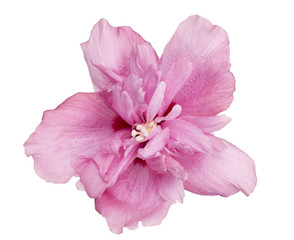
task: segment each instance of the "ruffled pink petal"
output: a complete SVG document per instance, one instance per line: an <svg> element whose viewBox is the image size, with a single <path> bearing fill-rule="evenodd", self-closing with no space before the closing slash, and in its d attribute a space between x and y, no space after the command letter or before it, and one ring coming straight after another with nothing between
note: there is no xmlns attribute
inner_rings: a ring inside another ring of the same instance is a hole
<svg viewBox="0 0 294 240"><path fill-rule="evenodd" d="M131 98L133 103L134 113L133 111L132 117L136 123L144 122L144 118L143 114L146 110L147 109L147 105L144 100L145 93L142 88L142 79L137 76L133 74L131 74L127 80L124 86L123 90L126 91Z"/></svg>
<svg viewBox="0 0 294 240"><path fill-rule="evenodd" d="M155 173L156 174L163 174L167 173L166 158L166 156L159 153L158 156L152 157L154 158L149 158L145 159L146 162L151 171Z"/></svg>
<svg viewBox="0 0 294 240"><path fill-rule="evenodd" d="M157 87L151 99L147 108L147 117L146 115L147 122L151 122L154 118L158 112L162 105L164 98L166 88L166 84L164 82L160 82Z"/></svg>
<svg viewBox="0 0 294 240"><path fill-rule="evenodd" d="M178 142L182 145L185 146L189 146L198 152L209 152L213 149L211 149L211 144L208 138L194 125L184 120L180 119L173 119L175 120L165 121L160 125L164 128L168 128L170 131L170 138Z"/></svg>
<svg viewBox="0 0 294 240"><path fill-rule="evenodd" d="M79 175L80 179L80 183L82 184L83 188L87 193L89 197L93 198L97 197L101 197L102 194L105 190L107 186L107 182L101 177L97 164L92 159L82 158L78 158L73 161L72 166L76 169L76 173Z"/></svg>
<svg viewBox="0 0 294 240"><path fill-rule="evenodd" d="M185 84L186 82L189 78L193 69L193 65L191 61L189 59L185 58L180 58L180 59L174 62L167 73L164 79L166 86L165 97L163 102L162 107L159 112L159 115L162 115L168 108L170 104L175 96L182 88Z"/></svg>
<svg viewBox="0 0 294 240"><path fill-rule="evenodd" d="M181 115L182 107L179 105L175 105L175 107L174 105L172 109L168 114L168 115L161 117L156 117L154 121L155 123L159 123L163 121L172 120L176 118Z"/></svg>
<svg viewBox="0 0 294 240"><path fill-rule="evenodd" d="M157 66L158 62L158 57L152 46L148 43L137 45L139 44L133 44L133 46L130 58L130 68L132 73L138 76L142 77L144 72L147 71L148 67L152 64Z"/></svg>
<svg viewBox="0 0 294 240"><path fill-rule="evenodd" d="M142 87L145 92L145 102L148 104L150 101L160 81L161 76L161 72L157 70L157 66L153 64L154 65L150 65L146 71L144 73L143 78L143 82Z"/></svg>
<svg viewBox="0 0 294 240"><path fill-rule="evenodd" d="M112 105L115 110L121 117L123 119L130 125L132 126L134 123L133 115L135 111L135 110L132 99L126 91L122 91L121 87L116 86L113 88L112 97Z"/></svg>
<svg viewBox="0 0 294 240"><path fill-rule="evenodd" d="M144 226L160 224L167 213L171 203L163 199L161 195L158 192L158 182L157 175L153 174L142 160L138 160L133 163L126 171L121 174L115 185L107 189L101 198L96 198L96 210L105 217L109 226L111 231L118 234L121 233L124 226L133 229L137 227L139 221L141 221Z"/></svg>
<svg viewBox="0 0 294 240"><path fill-rule="evenodd" d="M166 169L167 167L167 172L174 176L175 178L183 180L187 180L188 176L188 174L187 172L181 164L170 156L167 155L165 159Z"/></svg>
<svg viewBox="0 0 294 240"><path fill-rule="evenodd" d="M75 169L77 174L80 178L80 181L82 184L89 197L94 198L100 198L105 190L107 188L111 186L116 183L117 179L122 172L126 170L136 157L138 148L138 144L136 145L131 145L126 151L122 150L119 156L114 155L110 153L103 153L99 151L95 157L95 159L83 158L83 157L75 159L72 163L72 165Z"/></svg>
<svg viewBox="0 0 294 240"><path fill-rule="evenodd" d="M124 140L131 137L131 127L126 128L122 129L116 131L107 137L105 138L100 147L100 151L106 153L110 153L117 156L120 154L119 151L122 146L123 146Z"/></svg>
<svg viewBox="0 0 294 240"><path fill-rule="evenodd" d="M185 189L197 194L208 195L220 195L226 197L241 191L247 196L252 193L256 185L257 179L256 180L255 166L253 160L245 153L230 143L222 139L219 139L228 147L222 151L216 151L211 154L205 154L199 153L191 155L178 154L178 160L185 168L188 172L189 176L185 184Z"/></svg>
<svg viewBox="0 0 294 240"><path fill-rule="evenodd" d="M156 154L162 150L165 146L169 138L169 129L167 128L158 133L152 138L151 138L143 149L139 149L138 156L139 157L143 159L145 159L154 157L158 156Z"/></svg>
<svg viewBox="0 0 294 240"><path fill-rule="evenodd" d="M183 181L178 179L173 176L169 174L165 174L163 175L159 175L158 180L158 190L161 196L166 200L172 203L176 203L177 201L181 203L183 203L184 193L184 188Z"/></svg>
<svg viewBox="0 0 294 240"><path fill-rule="evenodd" d="M189 59L193 65L193 69L189 78L180 90L176 89L177 93L172 101L183 106L183 115L200 115L205 116L215 115L227 109L233 100L233 93L235 89L235 79L230 71L229 52L229 42L227 34L223 29L217 26L213 25L207 20L199 16L192 16L180 24L172 38L165 48L162 56L160 60L160 68L163 73L163 77L168 84L169 79L167 79L169 71L178 60L184 57Z"/></svg>
<svg viewBox="0 0 294 240"><path fill-rule="evenodd" d="M27 156L32 156L35 162L35 169L38 175L47 181L58 183L66 183L74 174L74 170L71 165L72 160L81 155L90 158L95 156L101 142L106 137L113 132L112 123L115 117L117 117L116 113L109 109L96 93L77 93L66 100L54 110L49 110L44 113L42 121L35 131L24 144L25 150Z"/></svg>
<svg viewBox="0 0 294 240"><path fill-rule="evenodd" d="M231 120L230 118L229 118L225 115L220 115L218 116L181 116L180 119L182 119L193 124L199 128L204 133L211 133L217 131L221 129L228 124Z"/></svg>
<svg viewBox="0 0 294 240"><path fill-rule="evenodd" d="M133 43L140 44L147 44L143 38L129 27L124 26L122 27L112 27L105 19L101 19L93 28L90 39L86 42L81 44L85 59L87 63L95 90L99 91L106 89L111 90L113 84L123 81L129 76L130 72L129 61Z"/></svg>

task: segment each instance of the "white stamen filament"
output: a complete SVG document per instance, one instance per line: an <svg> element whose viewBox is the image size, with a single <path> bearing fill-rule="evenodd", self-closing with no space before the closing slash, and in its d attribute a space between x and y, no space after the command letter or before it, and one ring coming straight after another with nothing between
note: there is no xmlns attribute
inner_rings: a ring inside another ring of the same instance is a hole
<svg viewBox="0 0 294 240"><path fill-rule="evenodd" d="M134 128L131 133L132 137L134 137L138 142L143 140L144 138L148 137L151 132L153 128L157 126L157 124L152 121L152 122L144 124L138 124L135 126L135 130Z"/></svg>

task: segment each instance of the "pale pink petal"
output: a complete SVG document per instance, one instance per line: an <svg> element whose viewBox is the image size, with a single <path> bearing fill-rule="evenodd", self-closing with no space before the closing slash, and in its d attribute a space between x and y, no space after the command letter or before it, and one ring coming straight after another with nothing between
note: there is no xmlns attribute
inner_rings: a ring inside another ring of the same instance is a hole
<svg viewBox="0 0 294 240"><path fill-rule="evenodd" d="M131 74L126 81L124 86L123 90L126 91L131 98L133 102L134 107L136 107L140 105L145 103L144 100L144 94L145 94L142 88L142 79L137 76L133 74Z"/></svg>
<svg viewBox="0 0 294 240"><path fill-rule="evenodd" d="M138 149L139 148L139 144L132 144L125 150L121 150L121 154L120 156L116 156L110 153L104 153L98 152L96 156L95 157L95 161L99 169L100 174L103 179L108 183L108 186L112 186L116 181L118 177L133 161L136 158Z"/></svg>
<svg viewBox="0 0 294 240"><path fill-rule="evenodd" d="M215 115L227 109L233 100L233 93L235 89L235 79L230 71L229 52L229 42L227 34L222 28L212 24L207 20L199 16L192 16L180 24L172 38L165 48L160 61L160 68L163 73L163 79L167 79L168 74L173 65L180 59L184 57L189 59L193 65L193 69L189 78L181 89L173 98L173 102L180 104L183 108L183 115L200 115L204 116Z"/></svg>
<svg viewBox="0 0 294 240"><path fill-rule="evenodd" d="M183 181L178 179L173 176L169 174L165 174L163 175L159 175L158 180L158 190L161 196L168 201L172 203L176 203L176 201L183 203L184 193L184 188Z"/></svg>
<svg viewBox="0 0 294 240"><path fill-rule="evenodd" d="M135 32L129 27L125 26L121 27L112 27L105 19L101 19L93 28L90 39L86 42L81 44L82 49L87 63L95 90L99 91L106 89L111 90L114 83L124 81L129 76L130 72L129 61L133 43L142 44L146 43L140 35Z"/></svg>
<svg viewBox="0 0 294 240"><path fill-rule="evenodd" d="M144 118L143 114L146 110L147 109L147 105L144 100L145 93L142 88L142 79L137 76L133 74L131 74L127 80L124 86L123 90L126 91L132 100L133 104L134 111L132 115L132 117L136 123L144 122Z"/></svg>
<svg viewBox="0 0 294 240"><path fill-rule="evenodd" d="M187 172L181 164L170 156L168 154L165 159L165 161L166 167L168 172L176 178L179 179L183 180L187 180L188 176L188 174Z"/></svg>
<svg viewBox="0 0 294 240"><path fill-rule="evenodd" d="M166 86L167 85L163 82L160 82L157 87L151 99L147 108L147 122L151 122L154 118L158 112L162 105L163 99L164 101L164 97Z"/></svg>
<svg viewBox="0 0 294 240"><path fill-rule="evenodd" d="M128 227L132 229L138 225L138 221L142 221L142 225L151 225L160 224L166 215L171 203L170 203L162 198L157 189L158 183L157 175L153 174L142 160L135 160L135 162L124 172L119 177L115 185L107 189L101 198L96 198L96 210L105 217L109 226L111 231L118 234L121 233L124 226Z"/></svg>
<svg viewBox="0 0 294 240"><path fill-rule="evenodd" d="M169 114L163 117L155 117L157 118L153 121L156 123L159 123L163 121L172 120L176 118L181 115L182 107L180 105L177 105L173 106L172 110L168 113Z"/></svg>
<svg viewBox="0 0 294 240"><path fill-rule="evenodd" d="M77 174L80 178L80 181L82 184L89 197L94 198L101 197L106 188L111 186L116 183L117 179L122 172L126 170L136 157L138 148L138 145L131 145L126 151L122 150L120 157L109 153L104 153L98 152L94 160L92 159L80 157L76 159L72 162L72 167L75 168Z"/></svg>
<svg viewBox="0 0 294 240"><path fill-rule="evenodd" d="M112 97L112 105L113 107L116 111L128 124L132 126L134 124L133 115L135 111L133 104L133 102L131 98L127 92L122 90L120 87L116 86L113 88Z"/></svg>
<svg viewBox="0 0 294 240"><path fill-rule="evenodd" d="M193 65L191 61L186 58L180 58L179 60L175 61L172 65L164 78L166 85L165 97L163 102L162 107L159 112L160 115L164 114L164 113L168 108L174 97L182 88L186 82L189 78L193 69L192 67Z"/></svg>
<svg viewBox="0 0 294 240"><path fill-rule="evenodd" d="M87 193L89 197L93 198L100 197L105 190L107 186L107 184L101 176L99 172L98 166L96 164L92 159L82 158L77 158L79 159L75 159L72 165L76 170L77 174L79 175L81 184L82 184L83 188Z"/></svg>
<svg viewBox="0 0 294 240"><path fill-rule="evenodd" d="M138 155L140 158L145 159L155 157L157 153L161 151L165 146L169 138L169 129L167 128L158 133L152 138L150 139L144 148L139 150Z"/></svg>
<svg viewBox="0 0 294 240"><path fill-rule="evenodd" d="M181 144L185 146L189 146L193 148L195 151L200 152L209 152L213 149L211 149L211 145L209 140L196 126L188 122L181 119L173 119L175 120L166 121L161 124L162 127L167 128L170 130L170 138L175 140L179 142Z"/></svg>
<svg viewBox="0 0 294 240"><path fill-rule="evenodd" d="M81 155L91 158L95 156L100 144L103 139L113 132L113 120L118 116L114 112L107 107L96 93L79 93L74 95L66 100L54 110L49 110L44 113L42 121L35 131L24 144L25 150L27 156L32 156L35 162L35 169L38 175L47 181L65 183L74 175L74 170L71 166L71 161L75 158Z"/></svg>
<svg viewBox="0 0 294 240"><path fill-rule="evenodd" d="M119 155L119 151L120 149L123 145L124 140L131 137L131 127L127 127L129 128L124 128L117 131L116 131L107 137L105 139L102 143L100 147L100 151L106 153L110 153L115 155Z"/></svg>
<svg viewBox="0 0 294 240"><path fill-rule="evenodd" d="M158 61L158 57L152 46L148 43L137 45L139 44L133 44L133 46L130 58L130 66L131 72L137 75L142 77L144 72L146 71L151 64L156 65L157 65Z"/></svg>
<svg viewBox="0 0 294 240"><path fill-rule="evenodd" d="M157 70L157 66L153 64L154 65L150 65L146 71L144 73L143 78L143 82L142 87L145 92L145 102L148 104L150 101L160 81L161 77L161 72Z"/></svg>
<svg viewBox="0 0 294 240"><path fill-rule="evenodd" d="M157 154L159 155L152 158L149 158L145 159L146 162L151 171L155 173L156 174L163 174L167 173L166 161L166 157L165 155Z"/></svg>
<svg viewBox="0 0 294 240"><path fill-rule="evenodd" d="M247 196L252 193L256 185L256 179L255 166L253 160L245 153L227 141L220 139L228 147L222 151L216 151L211 154L205 154L199 153L191 155L178 154L178 161L185 167L188 172L189 176L185 184L185 189L197 194L208 195L219 195L227 197L241 190Z"/></svg>
<svg viewBox="0 0 294 240"><path fill-rule="evenodd" d="M218 116L181 116L180 119L182 119L191 123L195 125L204 133L209 133L214 132L219 130L228 124L231 120L230 118L229 118L225 115L220 115Z"/></svg>

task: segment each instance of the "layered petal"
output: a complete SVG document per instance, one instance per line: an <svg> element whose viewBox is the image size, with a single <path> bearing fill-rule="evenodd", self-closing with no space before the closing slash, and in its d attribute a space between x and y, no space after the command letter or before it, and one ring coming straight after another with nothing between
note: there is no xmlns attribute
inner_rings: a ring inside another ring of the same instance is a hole
<svg viewBox="0 0 294 240"><path fill-rule="evenodd" d="M183 106L183 115L192 115L205 116L215 115L227 109L233 100L233 93L235 89L235 79L230 71L229 52L229 42L227 34L223 29L217 26L213 25L207 20L199 16L192 16L180 24L172 38L165 48L160 61L160 68L163 73L163 78L168 85L170 76L169 72L181 58L188 58L192 63L192 72L187 81L177 78L175 80L184 81L175 85L178 86L182 85L181 89L175 88L175 95L172 101ZM171 91L174 88L170 87Z"/></svg>
<svg viewBox="0 0 294 240"><path fill-rule="evenodd" d="M210 152L211 150L211 144L209 140L206 135L205 135L194 125L193 124L181 119L174 119L170 121L166 121L161 124L162 127L167 128L170 130L170 139L172 139L178 142L182 145L191 147L193 149L198 152Z"/></svg>
<svg viewBox="0 0 294 240"><path fill-rule="evenodd" d="M162 105L164 98L166 88L166 84L164 82L160 82L155 90L153 95L151 99L147 108L147 112L146 116L147 122L151 122L157 114Z"/></svg>
<svg viewBox="0 0 294 240"><path fill-rule="evenodd" d="M241 191L247 196L252 193L256 185L257 178L256 180L255 166L253 160L245 153L232 144L222 139L218 139L227 147L222 151L215 151L210 154L197 153L193 155L177 154L177 159L188 172L188 178L185 182L185 189L197 194L208 195L220 195L226 197Z"/></svg>
<svg viewBox="0 0 294 240"><path fill-rule="evenodd" d="M148 44L143 38L129 27L125 26L121 27L112 27L105 19L101 19L93 28L90 38L87 42L81 44L85 59L87 63L95 91L100 91L106 89L111 90L114 83L115 84L123 81L130 75L130 69L129 62L133 44Z"/></svg>
<svg viewBox="0 0 294 240"><path fill-rule="evenodd" d="M74 175L74 170L71 165L72 160L81 155L87 158L91 158L95 156L98 148L103 139L113 132L112 124L117 115L110 109L105 104L96 93L77 93L66 100L54 110L44 112L42 121L35 131L24 144L26 155L33 157L35 164L35 169L38 175L47 181L65 183Z"/></svg>
<svg viewBox="0 0 294 240"><path fill-rule="evenodd" d="M80 178L80 181L82 184L89 197L94 198L100 198L104 192L107 188L113 186L116 182L120 174L126 170L135 158L137 153L138 145L132 145L127 149L124 152L123 148L119 156L114 155L111 153L103 153L99 150L94 159L91 159L82 157L75 159L72 163L72 165L75 169L77 174Z"/></svg>
<svg viewBox="0 0 294 240"><path fill-rule="evenodd" d="M181 116L180 119L182 119L193 124L199 128L204 133L211 133L217 131L221 129L228 124L231 120L230 118L229 118L225 115L220 115L218 116Z"/></svg>
<svg viewBox="0 0 294 240"><path fill-rule="evenodd" d="M107 189L101 198L96 198L96 210L105 217L109 226L111 231L115 233L121 233L124 226L133 229L137 227L139 221L141 221L144 226L160 224L166 215L171 204L170 202L165 200L158 192L158 180L156 175L151 172L145 163L141 160L137 160L124 172L120 176L115 185Z"/></svg>
<svg viewBox="0 0 294 240"><path fill-rule="evenodd" d="M139 150L139 152L138 156L144 159L155 157L157 156L157 152L158 154L165 146L169 138L169 129L167 128L163 130L158 132L155 136L150 139L144 148Z"/></svg>
<svg viewBox="0 0 294 240"><path fill-rule="evenodd" d="M138 76L142 77L145 71L147 71L148 67L152 64L157 66L158 62L158 57L152 46L148 43L137 45L139 44L133 44L133 46L130 58L130 68L132 73L137 75Z"/></svg>
<svg viewBox="0 0 294 240"><path fill-rule="evenodd" d="M190 76L193 69L193 65L191 61L187 58L183 57L173 63L169 70L164 78L166 85L165 97L163 102L162 107L159 112L160 115L163 115L168 108L170 104L175 96L182 88L189 79Z"/></svg>

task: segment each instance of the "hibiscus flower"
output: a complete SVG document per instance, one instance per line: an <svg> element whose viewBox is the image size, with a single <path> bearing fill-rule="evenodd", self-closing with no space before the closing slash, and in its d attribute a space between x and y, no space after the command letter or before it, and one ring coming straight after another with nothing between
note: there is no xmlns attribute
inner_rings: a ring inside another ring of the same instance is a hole
<svg viewBox="0 0 294 240"><path fill-rule="evenodd" d="M89 40L81 45L83 50L95 91L91 93L77 93L66 100L54 110L45 111L41 123L25 143L26 155L33 157L37 174L48 182L65 183L74 175L80 178L77 187L86 191L89 196L95 199L96 210L105 217L110 228L115 233L122 233L123 227L136 228L140 220L144 226L159 224L166 215L171 204L184 201L184 190L203 195L220 195L226 197L241 191L247 196L254 190L256 183L255 167L251 158L231 143L214 136L213 133L226 125L231 120L224 115L216 115L228 108L233 99L235 80L230 70L228 37L225 31L199 16L192 16L181 23L159 59L151 45L129 27L112 27L103 18L94 27Z"/></svg>

